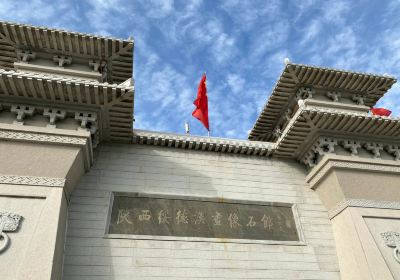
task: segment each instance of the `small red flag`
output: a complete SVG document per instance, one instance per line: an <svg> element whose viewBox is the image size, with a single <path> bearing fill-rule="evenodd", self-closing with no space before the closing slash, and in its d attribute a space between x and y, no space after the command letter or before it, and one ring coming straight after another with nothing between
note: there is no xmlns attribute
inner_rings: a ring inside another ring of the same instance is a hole
<svg viewBox="0 0 400 280"><path fill-rule="evenodd" d="M196 106L196 109L192 112L192 116L193 116L203 123L203 124L207 129L209 132L209 128L208 107L208 101L206 83L206 74L203 74L203 75L198 87L198 91L196 100L192 103Z"/></svg>
<svg viewBox="0 0 400 280"><path fill-rule="evenodd" d="M371 111L373 115L386 116L390 116L391 112L392 113L391 111L384 108L371 108Z"/></svg>

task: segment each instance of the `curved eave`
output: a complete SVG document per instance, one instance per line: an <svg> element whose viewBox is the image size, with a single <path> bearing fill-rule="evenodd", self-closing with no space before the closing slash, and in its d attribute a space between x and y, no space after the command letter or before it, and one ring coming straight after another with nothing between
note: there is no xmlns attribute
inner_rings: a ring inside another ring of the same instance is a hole
<svg viewBox="0 0 400 280"><path fill-rule="evenodd" d="M377 139L395 143L400 140L400 119L385 118L367 115L363 113L333 112L328 110L314 109L307 110L302 111L289 127L283 133L277 144L277 148L273 155L284 157L295 157L300 154L303 145L307 145L306 141L312 137L311 132L327 135L332 135L336 137L341 137L345 138L351 136L359 138Z"/></svg>
<svg viewBox="0 0 400 280"><path fill-rule="evenodd" d="M68 31L15 23L0 21L0 67L9 70L14 68L13 63L17 61L16 48L22 48L26 47L38 51L45 51L51 53L68 55L103 60L107 61L110 73L108 73L108 82L113 82L120 83L132 77L133 55L133 50L134 44L133 40L123 40Z"/></svg>
<svg viewBox="0 0 400 280"><path fill-rule="evenodd" d="M50 75L44 75L11 71L0 69L0 101L6 101L26 103L33 102L39 103L44 102L58 106L72 106L74 107L83 105L91 107L97 110L104 107L108 113L109 129L107 140L118 142L131 142L133 122L134 94L134 87L113 85L107 83L91 82L85 80L64 78Z"/></svg>
<svg viewBox="0 0 400 280"><path fill-rule="evenodd" d="M162 133L150 131L138 130L134 130L133 135L133 143L145 145L150 145L159 146L182 149L218 152L225 153L249 155L263 157L270 156L276 145L272 143L243 140L209 137L205 137L190 135L183 135L168 133Z"/></svg>
<svg viewBox="0 0 400 280"><path fill-rule="evenodd" d="M338 89L365 95L365 105L369 107L374 106L379 99L387 92L396 81L393 77L382 76L366 73L346 71L342 70L297 64L287 64L275 86L270 97L256 121L249 135L249 140L270 140L270 135L273 130L300 86L308 86Z"/></svg>

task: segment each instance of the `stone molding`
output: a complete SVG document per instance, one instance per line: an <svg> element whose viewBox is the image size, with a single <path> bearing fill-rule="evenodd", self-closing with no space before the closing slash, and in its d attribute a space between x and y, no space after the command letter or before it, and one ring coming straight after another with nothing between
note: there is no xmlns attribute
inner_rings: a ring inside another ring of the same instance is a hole
<svg viewBox="0 0 400 280"><path fill-rule="evenodd" d="M89 170L93 162L93 147L90 134L88 131L70 130L40 127L9 124L4 124L0 123L0 141L26 142L31 143L46 144L59 145L76 146L82 149L85 159L85 169Z"/></svg>
<svg viewBox="0 0 400 280"><path fill-rule="evenodd" d="M24 121L25 117L31 117L37 115L43 115L48 121L46 127L56 129L58 120L71 119L76 119L76 128L84 130L90 131L92 139L94 144L99 142L99 134L98 130L99 124L96 112L88 111L82 111L61 109L53 106L49 107L27 105L21 104L3 103L2 110L5 111L9 111L16 114L16 118L13 123L20 125L24 125ZM97 145L93 145L94 149ZM72 131L76 129L71 128Z"/></svg>
<svg viewBox="0 0 400 280"><path fill-rule="evenodd" d="M55 144L56 143L76 145L83 146L87 144L87 138L79 137L68 136L58 135L54 135L38 133L28 132L17 131L5 130L0 129L0 139L5 140L21 141L45 143Z"/></svg>
<svg viewBox="0 0 400 280"><path fill-rule="evenodd" d="M377 159L370 159L358 158L346 156L340 156L332 154L325 158L320 161L311 171L306 177L306 181L309 183L311 188L314 189L316 184L327 175L332 168L352 169L370 171L381 172L396 173L400 174L400 165L398 161L393 160L393 161Z"/></svg>
<svg viewBox="0 0 400 280"><path fill-rule="evenodd" d="M328 211L328 215L330 219L332 219L339 214L348 207L374 208L400 210L400 202L396 201L380 201L361 199L344 199L333 207L333 208Z"/></svg>
<svg viewBox="0 0 400 280"><path fill-rule="evenodd" d="M386 150L388 154L392 156L394 161L398 161L400 154L400 149L398 145L394 145L390 144L352 139L345 139L333 137L320 136L308 150L299 161L303 163L308 167L312 168L317 165L320 158L319 156L323 156L327 154L333 154L335 151L335 147L339 145L349 152L352 157L356 157L359 153L359 150L362 149L366 150L371 155L371 159L380 159L381 155L381 151ZM385 160L390 162L390 159Z"/></svg>
<svg viewBox="0 0 400 280"><path fill-rule="evenodd" d="M64 187L65 185L66 180L63 178L42 177L30 176L26 176L6 175L0 175L0 184L22 185L44 186L53 187Z"/></svg>
<svg viewBox="0 0 400 280"><path fill-rule="evenodd" d="M183 135L140 130L134 130L133 143L176 148L195 150L208 151L237 154L264 156L270 156L275 148L275 143L253 141L233 139L229 139L210 137L205 137L190 135Z"/></svg>

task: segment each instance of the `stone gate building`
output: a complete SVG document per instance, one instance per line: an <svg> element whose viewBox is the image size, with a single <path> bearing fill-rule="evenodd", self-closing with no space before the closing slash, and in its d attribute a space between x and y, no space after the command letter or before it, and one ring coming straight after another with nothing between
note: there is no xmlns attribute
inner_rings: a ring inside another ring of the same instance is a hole
<svg viewBox="0 0 400 280"><path fill-rule="evenodd" d="M369 115L369 110L397 80L392 77L287 63L247 140L228 139L137 130L133 128L134 104L134 86L132 80L133 50L134 42L8 22L0 22L0 279L124 280L129 279L400 279L400 120Z"/></svg>

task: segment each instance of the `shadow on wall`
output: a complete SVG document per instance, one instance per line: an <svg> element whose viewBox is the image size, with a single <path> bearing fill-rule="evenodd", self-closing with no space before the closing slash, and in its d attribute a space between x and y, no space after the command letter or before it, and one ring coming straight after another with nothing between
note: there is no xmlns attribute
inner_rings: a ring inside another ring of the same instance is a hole
<svg viewBox="0 0 400 280"><path fill-rule="evenodd" d="M198 152L193 156L193 151L178 150L158 147L135 145L111 144L101 144L97 149L95 156L95 162L90 172L83 176L81 180L73 191L69 208L68 226L64 262L64 280L73 279L82 279L88 276L102 275L110 277L135 275L139 266L147 267L147 264L137 264L134 256L140 248L135 248L137 243L145 247L163 245L170 242L141 240L110 238L105 238L106 221L110 205L110 197L112 192L144 193L149 194L184 196L215 197L221 196L214 187L215 183L207 174L211 168L207 163L211 156L216 161L219 154L215 153L202 153Z"/></svg>

